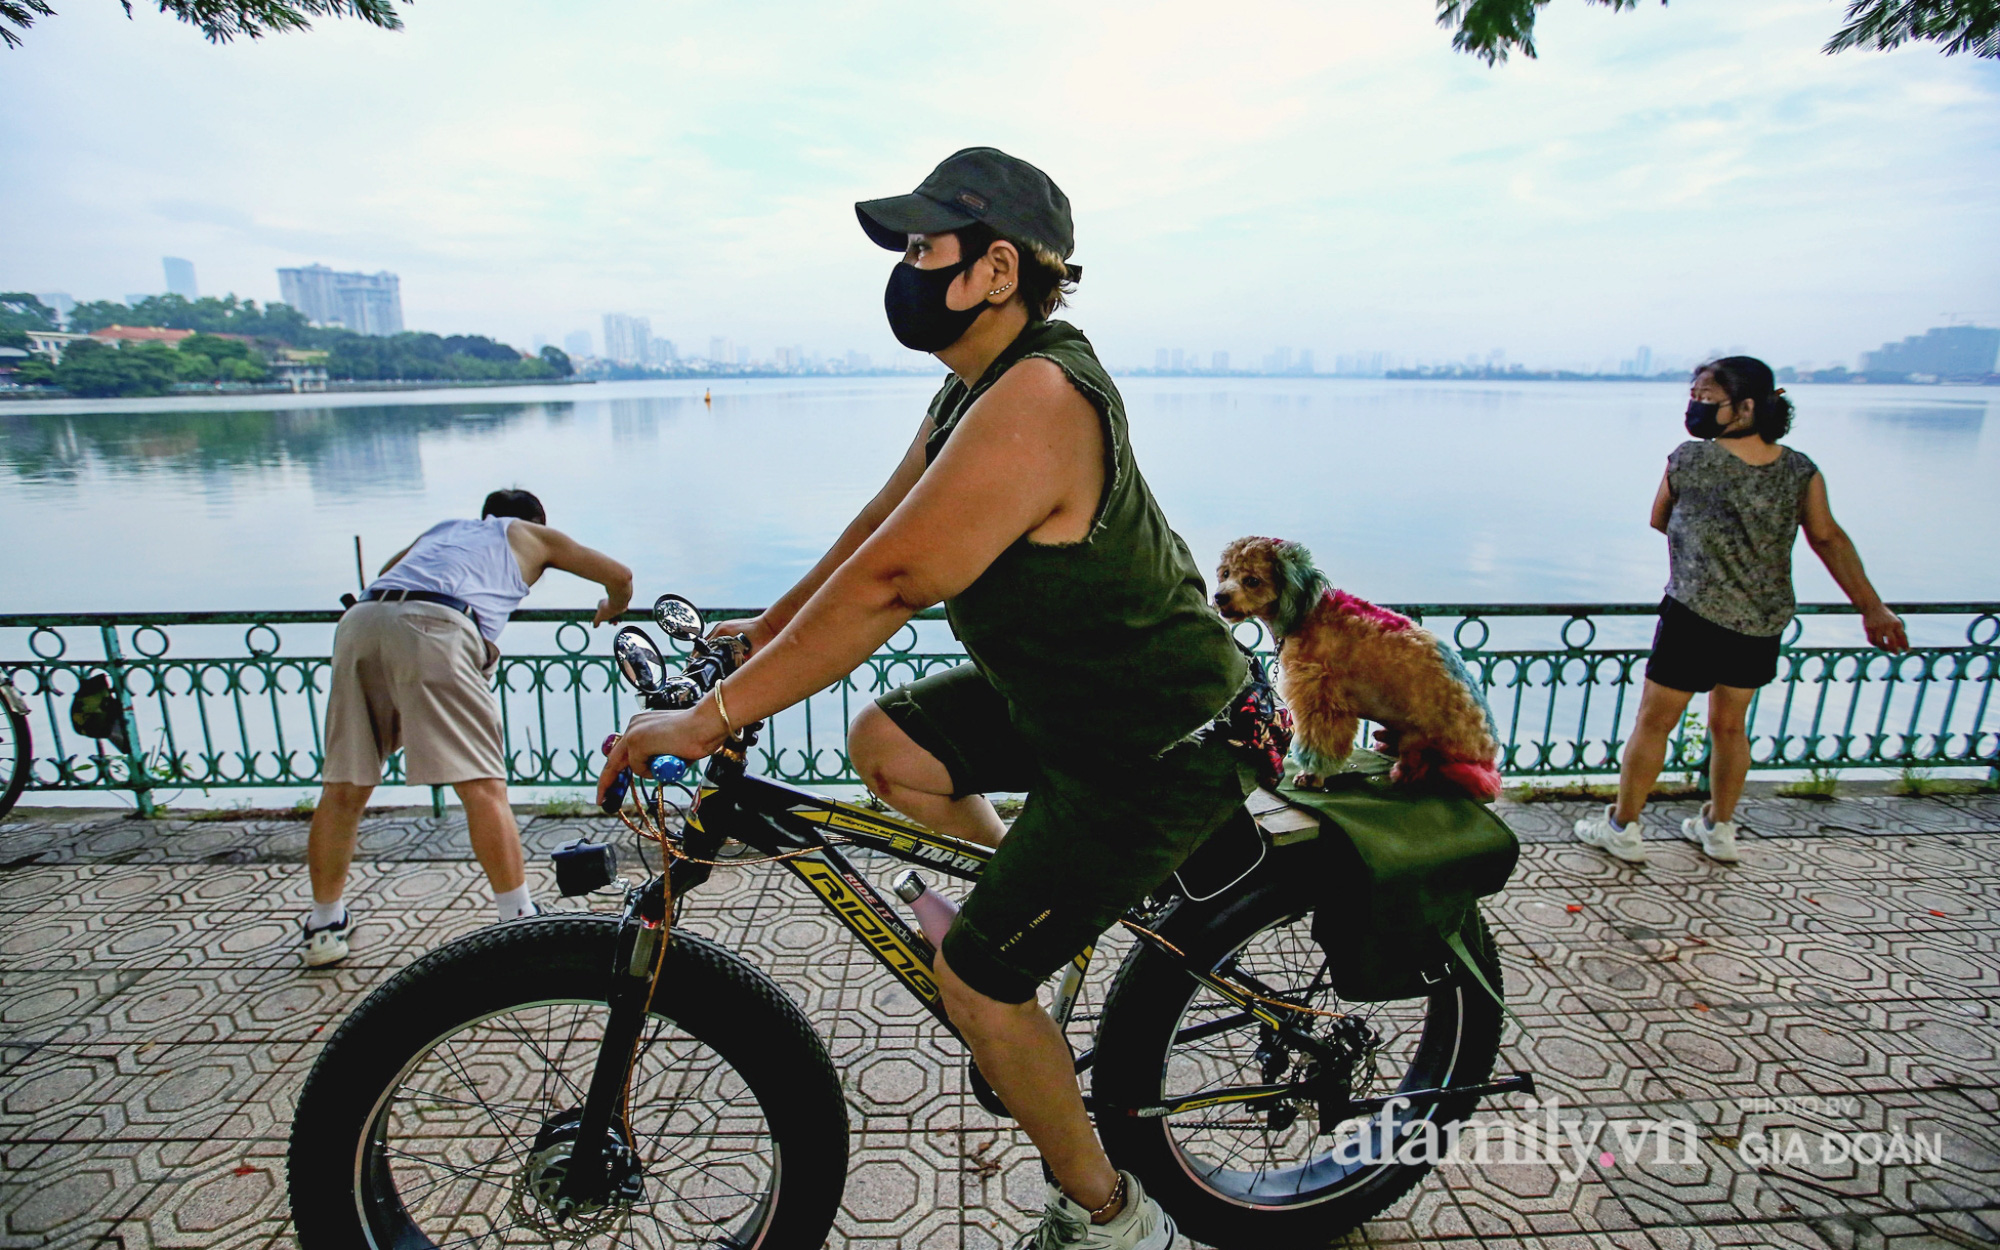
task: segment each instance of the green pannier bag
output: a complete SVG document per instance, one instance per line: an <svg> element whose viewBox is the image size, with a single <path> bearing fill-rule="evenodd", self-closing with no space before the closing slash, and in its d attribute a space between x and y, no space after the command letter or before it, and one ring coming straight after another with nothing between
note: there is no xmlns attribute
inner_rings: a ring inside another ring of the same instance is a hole
<svg viewBox="0 0 2000 1250"><path fill-rule="evenodd" d="M1520 846L1514 832L1487 806L1468 797L1392 787L1386 778L1393 761L1373 751L1357 750L1347 762L1347 770L1328 779L1326 789L1300 789L1292 769L1277 789L1278 796L1317 819L1323 878L1322 896L1314 914L1313 935L1329 956L1334 989L1343 998L1357 1003L1427 996L1443 972L1454 962L1470 964L1475 979L1485 980L1466 950L1481 945L1474 933L1478 900L1503 888L1517 864ZM1296 841L1297 832L1273 835L1277 841Z"/></svg>

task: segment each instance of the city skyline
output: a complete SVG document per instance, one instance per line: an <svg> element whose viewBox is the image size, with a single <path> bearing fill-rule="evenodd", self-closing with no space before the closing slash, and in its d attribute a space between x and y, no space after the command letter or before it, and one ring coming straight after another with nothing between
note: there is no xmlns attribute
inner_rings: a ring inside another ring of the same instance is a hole
<svg viewBox="0 0 2000 1250"><path fill-rule="evenodd" d="M1522 361L1500 346L1481 353L1414 354L1390 350L1318 352L1313 348L1283 344L1259 355L1241 356L1228 351L1161 347L1153 352L1150 369L1144 360L1106 360L1120 372L1180 375L1383 377L1401 372L1441 374L1572 374L1577 376L1659 378L1684 374L1701 362L1725 355L1755 354L1748 345L1712 346L1695 355L1658 352L1643 342L1629 354L1605 354L1592 361L1576 357ZM561 335L562 348L570 357L638 369L753 369L777 372L868 371L926 372L929 366L915 357L879 362L853 348L825 349L780 343L765 351L720 335L709 335L707 352L680 350L673 341L652 334L650 316L607 312L602 317L604 351L599 351L590 329L576 329ZM1987 360L1986 372L2000 367L2000 329L1955 323L1883 343L1877 348L1825 359L1770 360L1771 365L1796 376L1824 372L1907 374L1920 381L1980 374L1977 360ZM322 324L341 325L343 290L347 314L365 325L370 314L362 299L374 302L377 317L401 317L396 274L337 273L322 265L279 270L281 285L314 306L300 309ZM163 257L168 293L194 299L194 265L183 258ZM36 296L65 319L76 301L69 292L42 292ZM533 333L528 356L556 341L555 333ZM135 304L147 296L128 293L125 301Z"/></svg>
<svg viewBox="0 0 2000 1250"><path fill-rule="evenodd" d="M2000 139L2000 65L1920 47L1826 58L1816 51L1840 13L1822 0L1609 12L1583 4L1551 6L1537 31L1542 57L1488 69L1440 40L1428 4L1257 0L1224 19L1180 1L1072 11L1034 0L1022 17L1069 31L1065 57L1027 59L994 97L945 88L981 71L974 14L939 14L927 57L869 56L877 36L828 14L808 15L740 46L731 15L607 2L548 20L515 0L472 11L417 9L401 34L330 22L301 37L214 46L155 12L67 11L9 57L0 113L0 227L37 245L0 258L0 287L105 296L153 287L162 254L193 260L207 290L270 300L272 271L309 262L403 277L408 324L523 343L596 326L607 310L651 317L654 334L690 350L710 337L899 356L879 311L888 257L854 228L852 201L908 188L953 147L994 142L1047 168L1074 202L1084 282L1073 315L1109 359L1144 365L1161 345L1255 361L1285 341L1329 357L1387 349L1415 359L1456 359L1503 344L1512 360L1598 362L1647 341L1664 357L1740 342L1773 361L1844 360L1959 314L1992 325L2000 262L1986 243L2000 196L1989 175ZM99 84L94 112L120 112L163 97L199 99L207 142L152 151L58 103L79 75ZM267 123L273 99L315 124L279 158Z"/></svg>

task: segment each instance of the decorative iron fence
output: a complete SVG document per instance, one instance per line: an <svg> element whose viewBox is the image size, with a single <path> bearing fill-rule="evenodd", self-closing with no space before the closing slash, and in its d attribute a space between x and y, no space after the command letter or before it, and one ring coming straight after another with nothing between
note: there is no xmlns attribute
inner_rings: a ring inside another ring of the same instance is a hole
<svg viewBox="0 0 2000 1250"><path fill-rule="evenodd" d="M127 791L147 813L161 793L317 785L334 611L0 615L0 674L28 701L35 752L30 791ZM1751 710L1753 767L1766 770L2000 766L2000 709L1993 699L2000 648L2000 603L1899 604L1920 645L1898 656L1834 641L1826 625L1859 634L1846 605L1804 605L1786 637L1777 681L1760 692ZM1654 606L1641 604L1418 604L1400 608L1453 642L1489 694L1503 743L1503 772L1525 778L1614 773L1638 700ZM511 783L542 787L584 787L594 782L596 745L635 708L608 658L609 631L593 636L585 611L516 612L508 640L529 650L504 657L497 672ZM862 700L964 659L934 609L911 623L849 678L772 719L760 743L764 771L805 784L854 784L843 731ZM81 680L102 671L123 695L128 751L73 731L67 707ZM1693 772L1706 766L1707 738L1692 718L1673 742L1668 768ZM1269 639L1248 625L1238 635L1264 651ZM391 759L384 784L401 783L400 756ZM752 612L717 609L710 620Z"/></svg>

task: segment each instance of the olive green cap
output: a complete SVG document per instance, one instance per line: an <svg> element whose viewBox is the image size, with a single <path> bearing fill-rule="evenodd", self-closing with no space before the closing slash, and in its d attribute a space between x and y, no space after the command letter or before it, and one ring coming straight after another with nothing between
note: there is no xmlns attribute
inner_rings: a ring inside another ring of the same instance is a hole
<svg viewBox="0 0 2000 1250"><path fill-rule="evenodd" d="M912 193L856 203L857 216L864 231L885 250L905 251L908 234L949 232L980 221L1005 237L1042 245L1066 261L1075 248L1069 200L1045 173L1032 165L989 146L962 149L943 161ZM1067 265L1071 280L1080 278L1080 265Z"/></svg>

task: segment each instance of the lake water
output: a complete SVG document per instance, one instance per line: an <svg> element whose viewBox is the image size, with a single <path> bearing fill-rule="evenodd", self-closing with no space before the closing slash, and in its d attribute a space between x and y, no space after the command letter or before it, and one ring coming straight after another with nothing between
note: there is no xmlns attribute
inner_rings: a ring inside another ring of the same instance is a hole
<svg viewBox="0 0 2000 1250"><path fill-rule="evenodd" d="M489 488L517 484L541 495L553 524L633 565L642 601L671 588L706 604L760 605L792 583L879 485L913 436L935 383L932 379L753 379L714 385L667 381L468 392L130 401L117 405L46 401L0 404L0 611L331 608L355 583L354 536L361 536L371 569L439 518L473 514ZM1680 441L1685 389L1675 384L1447 383L1354 380L1121 378L1140 464L1165 508L1206 569L1226 540L1250 532L1306 541L1338 584L1382 602L1656 600L1665 577L1665 541L1645 523L1665 455ZM2000 530L2000 452L1986 425L2000 392L1968 388L1794 386L1799 418L1791 440L1825 469L1836 514L1854 536L1878 585L1891 600L2000 599L1993 535ZM543 581L529 606L594 604L596 590L558 573ZM1837 587L1802 545L1796 563L1802 600L1838 600Z"/></svg>

